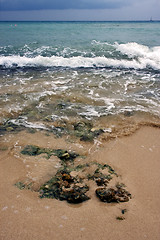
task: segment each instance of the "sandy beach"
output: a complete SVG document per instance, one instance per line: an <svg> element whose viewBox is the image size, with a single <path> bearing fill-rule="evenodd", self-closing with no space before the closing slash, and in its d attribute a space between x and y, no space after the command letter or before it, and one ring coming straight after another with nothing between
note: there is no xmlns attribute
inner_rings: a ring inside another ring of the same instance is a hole
<svg viewBox="0 0 160 240"><path fill-rule="evenodd" d="M8 133L1 137L0 156L0 188L1 192L0 203L0 240L57 240L63 239L68 240L82 239L87 240L104 240L108 239L121 240L144 240L142 239L158 240L160 235L160 140L160 129L152 127L142 127L137 131L129 136L114 139L100 143L97 140L96 144L79 142L75 143L67 142L62 138L57 139L52 136L47 136L40 132L33 134L22 131L16 134ZM54 199L41 199L37 191L40 185L49 179L55 173L59 163L58 157L53 156L47 161L43 154L36 156L24 156L19 152L28 144L33 144L41 147L56 148L63 148L77 151L86 156L85 161L91 162L106 163L112 166L119 176L117 180L123 182L126 186L128 191L132 194L132 198L128 202L120 203L106 203L102 202L96 197L94 184L90 182L90 190L89 195L91 199L79 204L72 204ZM34 182L32 191L27 189L21 190L15 186L15 183L21 181L27 181L28 178Z"/></svg>

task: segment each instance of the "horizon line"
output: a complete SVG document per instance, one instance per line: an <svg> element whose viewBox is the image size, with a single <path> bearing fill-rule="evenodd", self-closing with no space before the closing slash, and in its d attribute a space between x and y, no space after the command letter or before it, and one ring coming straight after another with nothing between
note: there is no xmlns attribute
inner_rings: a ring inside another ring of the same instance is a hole
<svg viewBox="0 0 160 240"><path fill-rule="evenodd" d="M160 22L160 20L0 20L0 22Z"/></svg>

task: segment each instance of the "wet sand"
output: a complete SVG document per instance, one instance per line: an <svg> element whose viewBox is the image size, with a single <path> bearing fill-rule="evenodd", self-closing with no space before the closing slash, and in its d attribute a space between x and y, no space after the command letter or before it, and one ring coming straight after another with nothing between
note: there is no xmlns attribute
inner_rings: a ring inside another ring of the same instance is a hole
<svg viewBox="0 0 160 240"><path fill-rule="evenodd" d="M130 136L116 138L100 144L98 141L94 144L78 142L76 143L67 142L61 138L56 140L53 136L46 136L40 132L35 134L31 134L24 132L13 134L9 133L1 137L0 156L0 190L1 194L0 201L0 239L3 240L58 240L62 239L71 240L79 239L90 240L104 240L108 239L121 240L135 240L151 239L158 240L160 235L160 135L160 129L151 127L143 127ZM91 184L91 189L90 193L91 199L83 203L74 205L66 202L53 199L40 199L37 191L21 190L13 185L17 182L28 179L35 181L34 190L37 190L40 184L50 178L56 172L59 162L54 156L47 162L43 155L34 157L24 156L20 153L21 149L28 144L33 144L41 147L58 148L64 148L77 151L86 156L87 161L96 161L100 163L106 163L111 165L119 175L119 179L125 184L132 195L132 199L128 202L111 204L101 202L95 195L94 188L94 184ZM118 220L117 217L123 217L123 220ZM121 211L127 209L123 215Z"/></svg>

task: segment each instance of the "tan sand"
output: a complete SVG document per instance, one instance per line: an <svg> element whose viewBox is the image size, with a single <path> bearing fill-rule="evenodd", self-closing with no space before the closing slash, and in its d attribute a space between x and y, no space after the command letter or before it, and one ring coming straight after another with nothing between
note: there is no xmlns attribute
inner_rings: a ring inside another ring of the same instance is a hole
<svg viewBox="0 0 160 240"><path fill-rule="evenodd" d="M45 136L41 133L29 134L23 132L16 134L8 134L1 138L0 167L0 240L68 240L77 240L81 239L88 240L105 240L109 239L118 240L144 240L142 239L156 240L160 239L160 129L151 127L143 127L131 136L115 139L99 145L98 141L95 145L87 144L72 144L61 139L54 139L53 136ZM55 157L47 161L44 160L44 156L32 157L22 156L19 151L27 144L33 144L44 147L61 148L74 149L80 151L87 156L88 161L97 161L101 163L107 163L111 165L121 177L119 179L126 184L127 188L132 193L132 198L129 202L116 204L108 204L99 201L95 195L94 190L94 186L91 185L91 200L85 202L81 204L75 205L63 201L48 199L40 199L38 193L34 191L17 189L14 185L17 181L28 179L35 180L35 189L45 180L49 179L57 167L60 162ZM121 209L127 209L126 213L122 215ZM125 220L118 220L115 218L123 216ZM6 146L9 150L4 150Z"/></svg>

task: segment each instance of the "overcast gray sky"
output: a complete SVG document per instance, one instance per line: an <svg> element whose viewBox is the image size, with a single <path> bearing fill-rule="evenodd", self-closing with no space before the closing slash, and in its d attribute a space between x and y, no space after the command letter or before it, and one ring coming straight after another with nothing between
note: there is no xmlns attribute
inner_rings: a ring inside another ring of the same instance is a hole
<svg viewBox="0 0 160 240"><path fill-rule="evenodd" d="M151 16L155 20L160 20L160 0L0 0L0 20L14 20L12 21L21 20L25 21L28 20L37 20L46 21L44 20L53 21L64 21L89 20L93 21L122 20L149 20Z"/></svg>

